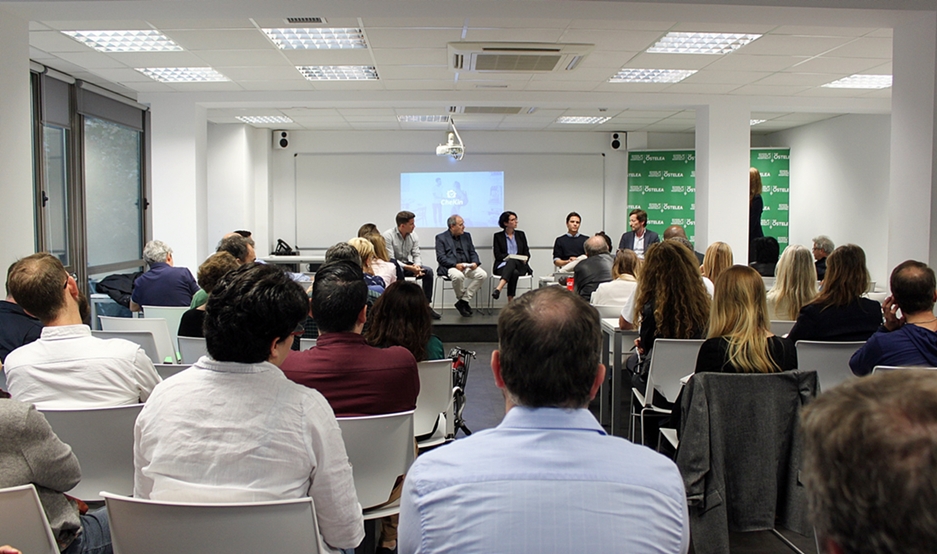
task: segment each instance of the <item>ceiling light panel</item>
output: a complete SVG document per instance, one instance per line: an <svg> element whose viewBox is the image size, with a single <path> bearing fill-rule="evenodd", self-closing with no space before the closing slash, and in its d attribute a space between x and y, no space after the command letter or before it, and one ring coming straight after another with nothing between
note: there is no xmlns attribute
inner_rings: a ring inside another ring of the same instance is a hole
<svg viewBox="0 0 937 554"><path fill-rule="evenodd" d="M609 117L585 116L561 116L554 122L562 124L600 124L612 119Z"/></svg>
<svg viewBox="0 0 937 554"><path fill-rule="evenodd" d="M755 126L765 122L767 120L763 119L750 119L750 126Z"/></svg>
<svg viewBox="0 0 937 554"><path fill-rule="evenodd" d="M697 72L697 70L655 69L637 69L623 68L614 76L608 81L612 83L675 83L681 81Z"/></svg>
<svg viewBox="0 0 937 554"><path fill-rule="evenodd" d="M100 52L154 52L181 51L183 48L157 30L102 30L100 31L63 31L63 33L88 46Z"/></svg>
<svg viewBox="0 0 937 554"><path fill-rule="evenodd" d="M184 67L180 68L160 67L152 68L136 68L136 70L159 82L170 83L193 82L216 82L229 81L228 78L209 67Z"/></svg>
<svg viewBox="0 0 937 554"><path fill-rule="evenodd" d="M822 87L833 88L866 89L882 89L892 87L892 75L869 75L857 74L822 85Z"/></svg>
<svg viewBox="0 0 937 554"><path fill-rule="evenodd" d="M397 118L398 122L405 123L405 122L412 123L449 123L449 115L398 115Z"/></svg>
<svg viewBox="0 0 937 554"><path fill-rule="evenodd" d="M317 49L355 49L368 47L362 29L350 28L264 28L263 30L279 49L286 50Z"/></svg>
<svg viewBox="0 0 937 554"><path fill-rule="evenodd" d="M291 118L284 116L237 116L236 119L244 123L253 124L279 124L294 123Z"/></svg>
<svg viewBox="0 0 937 554"><path fill-rule="evenodd" d="M341 66L297 66L297 68L306 79L311 81L330 80L377 80L379 79L375 66L343 65Z"/></svg>
<svg viewBox="0 0 937 554"><path fill-rule="evenodd" d="M720 55L730 53L763 36L759 34L708 33L670 32L654 45L646 50L650 53L702 54Z"/></svg>

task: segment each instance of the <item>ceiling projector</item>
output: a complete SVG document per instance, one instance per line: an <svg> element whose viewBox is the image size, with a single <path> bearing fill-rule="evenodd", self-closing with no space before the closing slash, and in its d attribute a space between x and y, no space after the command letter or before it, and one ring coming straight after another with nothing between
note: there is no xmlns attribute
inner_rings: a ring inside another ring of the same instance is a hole
<svg viewBox="0 0 937 554"><path fill-rule="evenodd" d="M445 144L441 144L436 147L436 156L451 156L454 160L458 161L462 159L464 155L464 145L453 122L450 117L449 123L452 129L448 134L447 141Z"/></svg>

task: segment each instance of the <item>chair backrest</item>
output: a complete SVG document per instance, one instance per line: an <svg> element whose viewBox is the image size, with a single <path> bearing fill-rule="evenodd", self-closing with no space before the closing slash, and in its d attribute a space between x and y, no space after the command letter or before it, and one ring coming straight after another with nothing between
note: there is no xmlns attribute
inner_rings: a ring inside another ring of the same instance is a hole
<svg viewBox="0 0 937 554"><path fill-rule="evenodd" d="M40 502L34 485L28 484L20 486L0 489L0 543L12 545L23 552L31 554L60 554L54 536Z"/></svg>
<svg viewBox="0 0 937 554"><path fill-rule="evenodd" d="M654 401L649 391L654 390L656 394L662 394L669 402L674 402L682 387L681 379L695 371L696 361L699 350L704 341L703 339L665 339L659 338L654 341L648 373L647 391L646 396L648 403Z"/></svg>
<svg viewBox="0 0 937 554"><path fill-rule="evenodd" d="M135 331L106 331L92 330L92 335L102 339L112 339L117 338L126 340L138 344L144 351L151 361L157 364L160 360L156 341L152 332L139 330Z"/></svg>
<svg viewBox="0 0 937 554"><path fill-rule="evenodd" d="M154 364L155 368L161 379L165 380L191 367L191 364Z"/></svg>
<svg viewBox="0 0 937 554"><path fill-rule="evenodd" d="M133 433L135 421L144 404L135 404L114 407L54 410L42 410L52 429L61 440L71 446L81 466L82 480L69 494L80 499L93 501L101 500L100 491L105 490L116 491L123 494L132 494L134 474L133 449Z"/></svg>
<svg viewBox="0 0 937 554"><path fill-rule="evenodd" d="M337 418L341 429L347 454L352 465L354 482L358 500L364 510L387 502L398 476L405 474L414 457L413 411L371 416Z"/></svg>
<svg viewBox="0 0 937 554"><path fill-rule="evenodd" d="M228 554L232 552L273 552L305 554L315 554L320 552L318 531L312 498L306 498L261 502L218 504L177 503L124 497L104 492L109 520L114 554L150 554L158 552L173 553Z"/></svg>
<svg viewBox="0 0 937 554"><path fill-rule="evenodd" d="M167 325L171 341L173 345L177 345L178 331L183 314L190 309L188 306L153 306L143 305L143 318L161 318L166 320Z"/></svg>
<svg viewBox="0 0 937 554"><path fill-rule="evenodd" d="M601 305L592 305L598 311L601 318L613 318L617 320L621 313L623 306Z"/></svg>
<svg viewBox="0 0 937 554"><path fill-rule="evenodd" d="M303 351L308 350L316 346L317 339L311 338L300 338L300 350Z"/></svg>
<svg viewBox="0 0 937 554"><path fill-rule="evenodd" d="M770 290L775 284L776 282L776 277L770 276L762 276L766 290Z"/></svg>
<svg viewBox="0 0 937 554"><path fill-rule="evenodd" d="M103 316L99 316L103 331L129 331L134 330L152 332L156 343L158 354L158 359L154 359L153 362L166 363L177 363L176 349L170 337L166 320L162 318L127 318Z"/></svg>
<svg viewBox="0 0 937 554"><path fill-rule="evenodd" d="M796 321L778 320L770 320L770 326L771 332L775 335L779 336L783 336L788 334Z"/></svg>
<svg viewBox="0 0 937 554"><path fill-rule="evenodd" d="M179 336L177 338L182 364L191 364L196 362L202 356L208 354L206 339L202 337L191 337Z"/></svg>
<svg viewBox="0 0 937 554"><path fill-rule="evenodd" d="M817 371L820 390L826 391L847 380L855 377L849 366L849 360L856 351L866 343L862 341L837 342L809 341L804 340L796 342L798 369Z"/></svg>
<svg viewBox="0 0 937 554"><path fill-rule="evenodd" d="M432 433L441 413L447 411L452 400L453 394L452 371L452 362L449 358L440 360L424 361L418 363L420 387L413 418L414 424L414 434L418 437Z"/></svg>
<svg viewBox="0 0 937 554"><path fill-rule="evenodd" d="M878 365L873 368L872 373L880 371L905 370L912 369L937 370L937 367L921 366L890 366Z"/></svg>

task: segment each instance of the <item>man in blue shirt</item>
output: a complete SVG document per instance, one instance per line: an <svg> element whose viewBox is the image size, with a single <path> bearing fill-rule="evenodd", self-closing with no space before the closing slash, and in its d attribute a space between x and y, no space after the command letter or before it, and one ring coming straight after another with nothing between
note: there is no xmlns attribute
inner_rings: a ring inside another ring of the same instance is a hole
<svg viewBox="0 0 937 554"><path fill-rule="evenodd" d="M148 271L138 277L135 282L131 298L130 307L131 311L141 311L143 305L160 306L189 306L194 294L199 291L199 287L191 273L187 268L173 268L172 250L165 242L154 240L149 242L144 246L143 255L144 260L149 267Z"/></svg>
<svg viewBox="0 0 937 554"><path fill-rule="evenodd" d="M582 299L560 287L545 287L520 297L503 309L499 318L499 350L494 351L491 362L495 384L504 391L506 414L498 428L482 431L420 456L407 474L401 504L398 548L401 554L442 552L477 553L504 552L604 552L683 553L688 551L689 529L684 485L676 466L664 456L623 439L608 436L587 408L605 378L605 367L599 363L601 333L598 313Z"/></svg>

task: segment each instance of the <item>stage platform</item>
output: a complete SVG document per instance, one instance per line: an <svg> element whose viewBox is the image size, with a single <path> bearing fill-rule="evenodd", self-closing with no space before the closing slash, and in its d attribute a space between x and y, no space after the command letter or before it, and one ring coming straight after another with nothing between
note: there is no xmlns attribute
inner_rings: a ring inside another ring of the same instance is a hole
<svg viewBox="0 0 937 554"><path fill-rule="evenodd" d="M439 312L443 318L433 321L433 334L437 335L444 343L497 342L497 322L499 309L495 308L490 311L486 309L474 309L473 317L462 317L455 308L448 308Z"/></svg>

